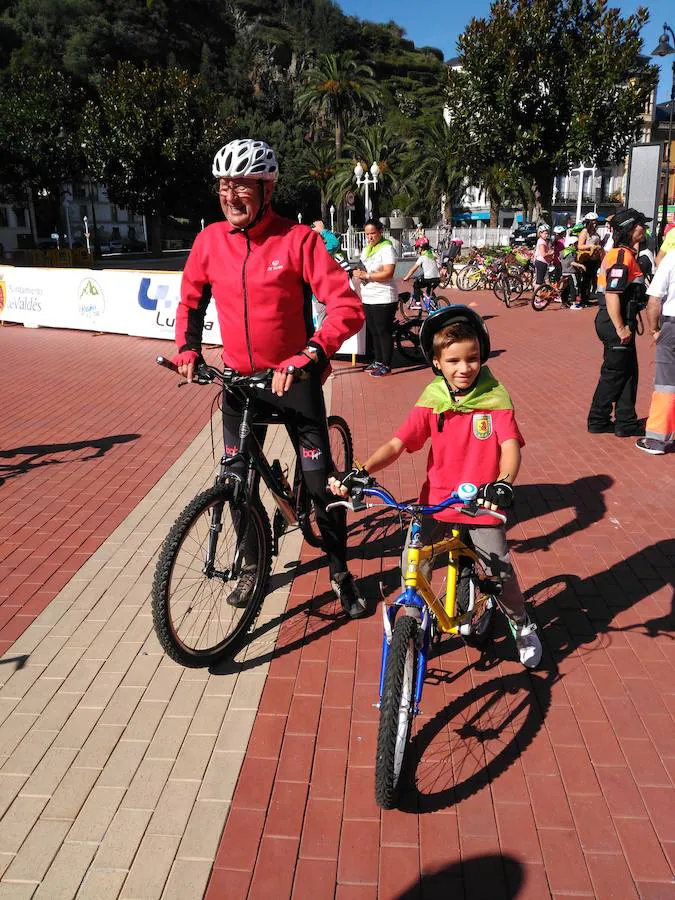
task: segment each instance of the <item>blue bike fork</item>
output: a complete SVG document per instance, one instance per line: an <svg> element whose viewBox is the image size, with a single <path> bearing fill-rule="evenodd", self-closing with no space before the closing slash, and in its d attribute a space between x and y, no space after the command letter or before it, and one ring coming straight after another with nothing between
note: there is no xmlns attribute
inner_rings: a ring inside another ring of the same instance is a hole
<svg viewBox="0 0 675 900"><path fill-rule="evenodd" d="M419 626L417 662L416 670L414 715L419 714L423 684L425 679L430 638L430 619L426 605L422 599L412 587L408 587L392 605L384 608L385 624L385 632L383 637L381 667L379 691L379 698L381 703L392 634L397 613L401 607L413 607L421 613L421 622ZM421 634L421 643L419 640Z"/></svg>

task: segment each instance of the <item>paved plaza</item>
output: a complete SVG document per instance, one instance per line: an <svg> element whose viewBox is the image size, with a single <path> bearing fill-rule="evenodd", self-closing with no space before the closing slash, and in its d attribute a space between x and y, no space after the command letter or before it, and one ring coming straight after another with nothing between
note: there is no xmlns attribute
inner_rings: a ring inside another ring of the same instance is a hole
<svg viewBox="0 0 675 900"><path fill-rule="evenodd" d="M412 744L414 760L399 810L382 813L374 803L374 753L382 628L379 602L372 616L352 623L339 613L321 556L292 532L284 538L268 596L248 648L218 671L182 669L163 655L152 630L149 595L158 548L180 509L212 479L221 447L216 410L212 452L212 388L183 387L151 361L172 348L164 341L9 326L0 329L6 367L0 453L0 898L279 900L426 900L430 898L566 900L573 897L675 899L675 646L672 615L675 562L674 459L641 454L632 440L586 433L585 418L602 357L591 310L534 312L523 303L508 311L490 295L452 293L455 300L472 302L488 319L493 349L492 369L510 389L527 444L509 533L517 573L541 630L546 653L537 673L524 673L500 621L494 647L484 656L449 639L433 657ZM429 379L429 369L414 366L378 380L341 361L328 384L329 407L349 421L360 460L393 434ZM373 602L396 591L400 528L391 514L372 510L350 521L351 564ZM403 457L381 478L397 497L413 497L425 474L425 453ZM638 414L647 415L653 371L653 347L641 337ZM274 455L289 456L285 435L272 428L269 437Z"/></svg>

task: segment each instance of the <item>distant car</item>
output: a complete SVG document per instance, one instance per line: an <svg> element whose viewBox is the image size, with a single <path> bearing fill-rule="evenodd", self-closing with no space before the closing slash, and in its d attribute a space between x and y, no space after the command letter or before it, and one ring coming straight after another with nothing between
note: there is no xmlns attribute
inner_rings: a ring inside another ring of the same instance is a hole
<svg viewBox="0 0 675 900"><path fill-rule="evenodd" d="M524 223L516 228L510 235L509 242L511 246L520 246L524 245L530 247L535 247L537 240L537 227L535 223Z"/></svg>

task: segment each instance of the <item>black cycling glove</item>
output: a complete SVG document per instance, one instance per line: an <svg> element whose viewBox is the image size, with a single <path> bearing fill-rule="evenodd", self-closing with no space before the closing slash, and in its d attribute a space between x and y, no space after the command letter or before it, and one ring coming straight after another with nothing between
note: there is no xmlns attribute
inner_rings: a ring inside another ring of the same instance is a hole
<svg viewBox="0 0 675 900"><path fill-rule="evenodd" d="M495 505L500 509L505 509L509 508L513 505L514 493L513 487L508 481L498 480L497 481L484 484L479 487L476 497L476 502L483 501L482 505L491 504Z"/></svg>
<svg viewBox="0 0 675 900"><path fill-rule="evenodd" d="M355 465L352 469L346 472L332 472L330 477L334 478L351 493L354 490L361 490L373 483L374 479L369 474L365 468Z"/></svg>

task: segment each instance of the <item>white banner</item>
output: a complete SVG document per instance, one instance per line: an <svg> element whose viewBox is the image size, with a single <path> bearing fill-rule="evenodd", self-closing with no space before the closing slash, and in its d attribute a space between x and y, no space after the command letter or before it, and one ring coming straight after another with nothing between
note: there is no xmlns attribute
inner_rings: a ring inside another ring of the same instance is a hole
<svg viewBox="0 0 675 900"><path fill-rule="evenodd" d="M25 325L88 330L174 340L175 316L180 294L181 273L161 271L58 269L0 266L0 319ZM222 344L214 303L210 303L206 313L203 339L205 344ZM339 354L363 353L365 349L365 331L344 343Z"/></svg>

